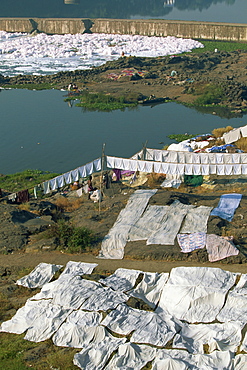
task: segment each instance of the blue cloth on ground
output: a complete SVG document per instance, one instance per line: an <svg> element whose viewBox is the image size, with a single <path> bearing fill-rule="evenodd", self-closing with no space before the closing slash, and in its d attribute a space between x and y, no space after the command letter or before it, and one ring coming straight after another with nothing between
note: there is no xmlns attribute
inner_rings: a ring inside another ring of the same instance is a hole
<svg viewBox="0 0 247 370"><path fill-rule="evenodd" d="M238 208L240 202L242 197L242 194L234 193L230 193L232 194L225 194L221 196L218 206L212 210L211 215L216 216L218 216L228 221L232 221L236 208Z"/></svg>

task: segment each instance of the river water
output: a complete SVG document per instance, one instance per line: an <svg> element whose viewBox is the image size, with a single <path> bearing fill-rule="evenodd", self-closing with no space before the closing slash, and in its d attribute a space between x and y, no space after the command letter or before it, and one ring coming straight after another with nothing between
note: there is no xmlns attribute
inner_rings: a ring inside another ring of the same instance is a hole
<svg viewBox="0 0 247 370"><path fill-rule="evenodd" d="M43 91L15 90L2 90L0 94L1 117L0 124L1 139L0 152L0 173L7 174L18 172L27 169L37 169L55 172L66 172L93 160L101 156L103 143L106 143L105 150L106 155L129 157L141 150L144 143L148 140L147 147L161 149L163 145L171 142L167 135L180 133L199 134L211 132L214 128L228 126L239 127L246 124L246 118L237 118L229 119L221 118L215 115L203 114L175 103L170 103L157 105L152 108L139 106L133 110L115 111L109 113L99 112L84 112L81 108L74 105L70 108L64 100L65 92L55 90Z"/></svg>

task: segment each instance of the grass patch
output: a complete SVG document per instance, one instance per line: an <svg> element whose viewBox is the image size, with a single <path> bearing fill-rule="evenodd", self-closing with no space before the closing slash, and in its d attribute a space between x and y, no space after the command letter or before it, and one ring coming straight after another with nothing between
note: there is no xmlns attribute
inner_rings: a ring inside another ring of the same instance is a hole
<svg viewBox="0 0 247 370"><path fill-rule="evenodd" d="M212 131L212 135L217 138L221 138L223 135L223 134L228 132L234 129L233 128L232 126L225 126L227 127L217 128Z"/></svg>
<svg viewBox="0 0 247 370"><path fill-rule="evenodd" d="M224 97L224 95L223 91L221 87L214 85L208 84L206 85L205 85L201 91L196 90L195 94L202 94L195 100L194 104L197 105L208 105L217 104L221 102Z"/></svg>
<svg viewBox="0 0 247 370"><path fill-rule="evenodd" d="M101 111L108 112L114 110L123 110L126 108L130 108L138 106L138 98L133 96L125 97L122 96L116 97L108 94L96 93L93 94L86 92L84 94L78 97L74 97L77 99L80 99L80 103L77 103L76 106L81 107L88 111ZM67 99L64 100L67 101Z"/></svg>
<svg viewBox="0 0 247 370"><path fill-rule="evenodd" d="M0 178L0 188L6 190L10 192L16 192L25 189L30 189L39 184L50 179L59 175L59 174L55 173L51 173L47 171L33 170L24 170L26 171L16 173L14 174L6 175L2 175Z"/></svg>
<svg viewBox="0 0 247 370"><path fill-rule="evenodd" d="M173 135L168 135L167 137L172 140L174 140L178 143L183 141L186 140L190 139L196 136L197 135L189 134L171 134Z"/></svg>
<svg viewBox="0 0 247 370"><path fill-rule="evenodd" d="M219 52L222 51L230 52L238 50L247 50L247 43L238 42L228 41L212 41L206 40L208 41L198 39L204 46L204 48L200 48L194 49L193 48L192 53L214 52L216 48Z"/></svg>
<svg viewBox="0 0 247 370"><path fill-rule="evenodd" d="M79 199L70 199L63 197L59 197L55 200L54 204L58 207L63 211L67 212L71 212L74 211L80 207L82 203L82 199L78 198Z"/></svg>

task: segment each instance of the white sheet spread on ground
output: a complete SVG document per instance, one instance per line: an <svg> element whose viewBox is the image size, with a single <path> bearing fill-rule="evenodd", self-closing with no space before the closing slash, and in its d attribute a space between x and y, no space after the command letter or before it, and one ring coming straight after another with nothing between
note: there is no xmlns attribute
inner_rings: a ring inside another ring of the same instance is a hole
<svg viewBox="0 0 247 370"><path fill-rule="evenodd" d="M220 322L237 321L244 322L246 325L247 321L247 274L242 274L239 281L234 289L229 292L226 302L223 308L217 316L217 318Z"/></svg>
<svg viewBox="0 0 247 370"><path fill-rule="evenodd" d="M173 341L173 348L180 348L188 350L191 353L199 353L203 354L204 350L203 345L207 343L209 350L209 354L215 350L236 352L242 338L241 331L243 327L240 323L234 322L229 322L223 324L219 323L211 324L184 324L181 330L175 337Z"/></svg>
<svg viewBox="0 0 247 370"><path fill-rule="evenodd" d="M89 344L83 348L81 352L75 354L73 363L80 368L84 370L101 370L105 365L110 356L120 345L125 343L126 338L119 339L113 337L114 336L109 336L104 338L102 341L96 342Z"/></svg>
<svg viewBox="0 0 247 370"><path fill-rule="evenodd" d="M85 303L81 306L81 309L92 311L106 311L110 309L113 309L119 304L127 301L129 297L125 294L120 291L115 291L108 287L105 287L92 293Z"/></svg>
<svg viewBox="0 0 247 370"><path fill-rule="evenodd" d="M21 278L16 281L16 284L19 285L29 288L34 288L41 287L45 284L49 282L57 271L63 267L63 265L58 265L46 263L41 263L35 267L35 269L31 271L31 273Z"/></svg>
<svg viewBox="0 0 247 370"><path fill-rule="evenodd" d="M138 270L119 268L115 271L115 273L103 279L100 279L99 282L115 290L124 292L129 290L133 288L135 284L138 277L142 271Z"/></svg>
<svg viewBox="0 0 247 370"><path fill-rule="evenodd" d="M169 209L163 218L163 222L161 226L158 230L154 231L152 235L147 239L147 245L152 244L173 245L177 234L181 226L183 220L189 209L193 208L193 205L186 205L176 200L169 206Z"/></svg>
<svg viewBox="0 0 247 370"><path fill-rule="evenodd" d="M149 312L146 318L142 321L140 326L135 330L130 340L131 342L151 344L156 346L163 347L169 342L180 329L182 325L180 321L168 314L164 313L157 314L156 312Z"/></svg>
<svg viewBox="0 0 247 370"><path fill-rule="evenodd" d="M51 298L53 304L57 304L61 306L66 308L79 309L80 307L85 301L87 299L93 295L96 290L99 295L103 290L102 285L97 282L84 279L78 276L67 278L67 275L62 275L58 280L51 283L45 284L40 293L36 294L32 299L38 300Z"/></svg>
<svg viewBox="0 0 247 370"><path fill-rule="evenodd" d="M236 278L236 274L216 268L200 267L201 268L193 267L180 267L172 269L169 279L163 289L158 307L157 312L164 310L173 315L179 319L188 321L189 323L200 322L212 322L223 306L226 294L230 288L234 285Z"/></svg>
<svg viewBox="0 0 247 370"><path fill-rule="evenodd" d="M246 370L247 366L246 368L247 360L247 355L243 354L238 354L240 355L236 355L233 362L233 369L236 370Z"/></svg>
<svg viewBox="0 0 247 370"><path fill-rule="evenodd" d="M126 206L120 213L116 221L111 229L107 235L103 239L100 252L98 256L102 258L117 259L122 259L124 255L124 248L127 242L130 229L139 219L143 213L151 196L153 196L157 192L157 188L152 190L138 190L133 193L130 197Z"/></svg>
<svg viewBox="0 0 247 370"><path fill-rule="evenodd" d="M240 350L245 351L243 352L247 352L247 334L246 332L243 340L242 345Z"/></svg>
<svg viewBox="0 0 247 370"><path fill-rule="evenodd" d="M177 236L177 240L182 252L184 253L188 253L194 251L192 250L200 249L204 248L206 243L206 234L203 232L195 232L197 233L187 234L178 234Z"/></svg>
<svg viewBox="0 0 247 370"><path fill-rule="evenodd" d="M182 227L180 231L182 233L193 233L202 232L206 233L207 231L207 224L210 213L212 209L212 207L202 206L200 206L195 208L189 209L185 217L183 226Z"/></svg>
<svg viewBox="0 0 247 370"><path fill-rule="evenodd" d="M62 324L54 335L52 339L54 344L58 346L77 348L83 348L84 345L88 344L96 338L99 334L98 328L101 321L103 317L101 313L95 312L87 312L80 310L74 311L67 317L66 321Z"/></svg>
<svg viewBox="0 0 247 370"><path fill-rule="evenodd" d="M143 345L139 345L131 343L121 344L118 348L118 352L114 356L109 363L105 368L105 370L113 370L117 369L126 370L141 370L146 364L154 359L156 351L156 349L149 346Z"/></svg>
<svg viewBox="0 0 247 370"><path fill-rule="evenodd" d="M129 236L128 241L144 240L148 239L154 231L158 229L161 225L164 217L168 210L169 210L169 206L163 206L149 205L146 210L142 216L131 228L129 232Z"/></svg>
<svg viewBox="0 0 247 370"><path fill-rule="evenodd" d="M213 262L224 259L224 258L232 256L237 255L239 254L239 250L236 247L231 240L227 240L226 238L213 234L207 234L206 239L206 247L208 254L208 258L210 262Z"/></svg>
<svg viewBox="0 0 247 370"><path fill-rule="evenodd" d="M168 279L169 275L168 273L163 273L159 274L159 273L144 272L143 275L144 274L142 281L136 286L136 288L128 292L128 294L137 298L141 299L146 303L152 308L154 308L157 304L160 298L160 297L162 290Z"/></svg>
<svg viewBox="0 0 247 370"><path fill-rule="evenodd" d="M65 269L64 270L60 276L65 274L74 275L72 276L79 275L90 274L93 272L94 268L98 266L98 264L94 263L87 263L81 262L69 261L66 265Z"/></svg>

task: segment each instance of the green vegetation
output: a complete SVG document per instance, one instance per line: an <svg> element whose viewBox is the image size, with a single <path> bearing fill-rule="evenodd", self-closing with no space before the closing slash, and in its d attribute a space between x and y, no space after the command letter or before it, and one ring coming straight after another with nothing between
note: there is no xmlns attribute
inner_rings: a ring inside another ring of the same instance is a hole
<svg viewBox="0 0 247 370"><path fill-rule="evenodd" d="M205 86L204 86L202 91L200 92L196 91L196 94L200 94L200 96L195 100L194 104L197 105L204 105L204 106L208 105L217 104L221 102L224 97L224 94L222 88L218 86L210 84L209 84Z"/></svg>
<svg viewBox="0 0 247 370"><path fill-rule="evenodd" d="M2 87L14 89L19 89L36 90L47 90L55 88L57 88L56 83L40 83L34 84L36 83L29 83L25 82L22 84L13 84L15 85L7 84L1 84Z"/></svg>
<svg viewBox="0 0 247 370"><path fill-rule="evenodd" d="M19 191L25 189L30 189L34 187L36 185L55 177L59 175L60 174L55 173L51 173L47 171L33 170L25 170L25 171L13 174L7 175L1 175L0 180L0 188L8 191L13 192Z"/></svg>
<svg viewBox="0 0 247 370"><path fill-rule="evenodd" d="M115 97L111 95L107 94L98 93L92 94L87 92L82 95L78 97L75 97L75 99L80 99L80 103L77 103L76 106L82 107L90 111L103 111L108 112L113 110L124 109L127 107L134 107L138 104L137 100L137 95L125 97L121 96L119 97ZM69 101L66 98L65 101Z"/></svg>
<svg viewBox="0 0 247 370"><path fill-rule="evenodd" d="M238 42L228 41L213 41L197 40L200 41L204 46L204 48L201 48L193 49L192 52L195 53L214 52L216 48L219 52L223 51L230 52L238 50L247 50L247 43Z"/></svg>
<svg viewBox="0 0 247 370"><path fill-rule="evenodd" d="M63 220L59 220L57 224L52 225L43 235L45 237L56 237L59 243L59 249L68 253L82 253L94 242L95 238L92 231L86 228L82 227L76 227L70 223Z"/></svg>
<svg viewBox="0 0 247 370"><path fill-rule="evenodd" d="M197 135L189 134L171 134L173 135L168 135L167 137L172 140L174 140L178 143L188 139L190 139L196 136Z"/></svg>

